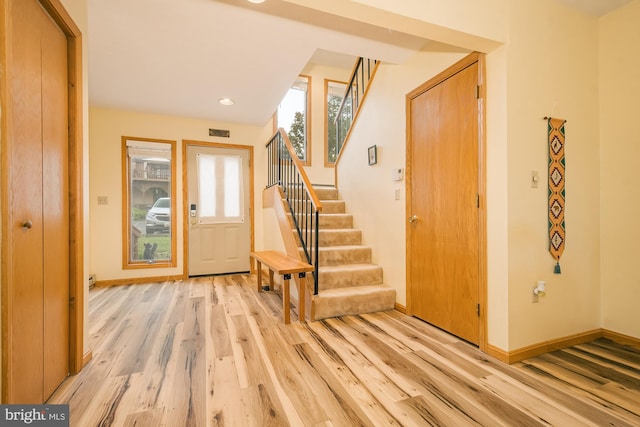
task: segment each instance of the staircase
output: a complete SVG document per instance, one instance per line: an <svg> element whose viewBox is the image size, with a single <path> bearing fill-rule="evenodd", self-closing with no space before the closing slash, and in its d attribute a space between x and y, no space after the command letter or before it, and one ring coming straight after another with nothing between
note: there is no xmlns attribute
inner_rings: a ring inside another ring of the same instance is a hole
<svg viewBox="0 0 640 427"><path fill-rule="evenodd" d="M311 320L315 320L346 315L352 315L393 309L395 305L395 289L383 286L383 272L381 267L371 263L372 251L370 247L362 245L362 231L353 228L353 216L346 213L344 200L338 200L338 191L333 187L314 187L324 209L319 218L319 268L318 295L312 295L310 313ZM297 234L294 228L292 233Z"/></svg>

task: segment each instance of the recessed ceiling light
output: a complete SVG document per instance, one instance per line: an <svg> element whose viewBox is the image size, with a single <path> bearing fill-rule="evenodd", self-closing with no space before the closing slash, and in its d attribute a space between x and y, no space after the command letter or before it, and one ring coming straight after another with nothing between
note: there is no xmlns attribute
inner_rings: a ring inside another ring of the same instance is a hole
<svg viewBox="0 0 640 427"><path fill-rule="evenodd" d="M266 0L248 0L249 2L257 4L262 3Z"/></svg>
<svg viewBox="0 0 640 427"><path fill-rule="evenodd" d="M235 101L229 98L220 98L219 101L219 103L226 106L230 106L234 104L235 102Z"/></svg>

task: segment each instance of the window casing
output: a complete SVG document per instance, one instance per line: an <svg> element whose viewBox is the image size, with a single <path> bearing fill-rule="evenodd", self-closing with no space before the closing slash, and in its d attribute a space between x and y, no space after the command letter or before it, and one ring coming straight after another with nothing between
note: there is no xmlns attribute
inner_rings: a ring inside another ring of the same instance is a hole
<svg viewBox="0 0 640 427"><path fill-rule="evenodd" d="M300 75L288 91L278 108L276 116L277 128L281 127L285 129L293 146L300 160L306 165L311 165L311 143L310 139L311 131L310 127L311 119L311 97L310 93L311 83L311 76Z"/></svg>
<svg viewBox="0 0 640 427"><path fill-rule="evenodd" d="M176 267L176 198L175 183L176 141L156 140L142 138L122 137L123 185L123 269L143 268Z"/></svg>

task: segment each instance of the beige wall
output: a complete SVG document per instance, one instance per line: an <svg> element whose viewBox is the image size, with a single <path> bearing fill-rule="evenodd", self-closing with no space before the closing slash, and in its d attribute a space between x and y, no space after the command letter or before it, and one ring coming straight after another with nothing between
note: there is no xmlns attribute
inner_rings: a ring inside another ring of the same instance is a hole
<svg viewBox="0 0 640 427"><path fill-rule="evenodd" d="M501 349L511 350L600 328L600 257L598 83L598 20L548 1L513 1L504 2L507 25L504 45L487 54L487 143L488 311L489 343ZM369 243L374 246L374 258L385 267L385 283L398 289L398 302L405 303L404 204L393 201L394 184L390 177L392 167L405 164L404 94L445 67L430 59L423 63L407 63L395 68L419 76L404 88L402 79L389 76L390 65L381 69L373 90L339 168L338 183ZM567 119L567 247L561 262L563 271L561 275L553 275L554 261L548 252L546 175L547 171L546 114ZM477 10L473 24L457 23L456 30L500 39L501 34L477 27L479 22L492 26L493 18L485 16L491 9ZM386 3L385 7L406 15L427 17L428 3L403 3L402 7ZM548 294L537 305L531 302L532 289L537 279L548 282ZM366 147L374 143L380 147L378 165L369 168L365 161ZM530 187L531 170L538 170L543 181L537 190ZM368 217L356 214L367 212L375 204L377 213ZM352 202L356 193L362 195L358 202Z"/></svg>
<svg viewBox="0 0 640 427"><path fill-rule="evenodd" d="M182 139L255 146L253 170L254 176L254 208L255 246L259 250L263 247L262 190L266 184L266 151L263 146L272 133L271 123L261 127L222 123L212 121L173 117L118 110L90 108L90 198L90 266L98 281L132 278L179 275L183 274L182 209L177 211L175 218L178 222L177 249L177 267L129 270L122 270L122 195L121 136L175 140L177 143L176 184L177 206L182 206ZM231 138L214 138L208 136L208 128L230 129ZM107 196L108 205L97 205L97 196Z"/></svg>
<svg viewBox="0 0 640 427"><path fill-rule="evenodd" d="M507 46L507 84L508 194L509 350L600 328L600 261L598 94L598 37L597 19L545 1L512 1L509 13L509 42ZM566 119L566 249L561 259L562 275L553 274L554 261L548 251L547 218L547 190L546 179L548 165L547 127L544 115ZM537 280L546 280L548 294L536 304L531 303L532 289ZM540 171L542 182L538 188L530 188L531 170Z"/></svg>
<svg viewBox="0 0 640 427"><path fill-rule="evenodd" d="M363 229L366 243L373 246L374 260L383 266L385 284L396 288L398 304L406 305L406 235L405 182L392 182L391 175L393 168L406 166L405 94L466 55L463 49L449 49L439 46L440 52L422 52L404 64L394 66L382 64L352 138L338 168L338 185L356 216L356 224ZM507 47L494 48L486 57L487 77L487 188L488 326L489 342L498 348L509 349L509 281L508 258L507 133ZM478 46L478 38L489 36L497 40L507 40L506 20L507 1L491 1L491 7L478 3L457 2L448 10L428 2L385 3L387 8L398 14L421 17L430 24L443 25L447 22L457 30L454 34L427 26L423 28L436 40L469 49ZM379 164L370 168L366 162L366 147L375 143L379 146ZM401 201L396 201L394 195L398 188L401 193ZM381 2L366 0L368 4L381 6ZM358 194L365 195L356 202L352 199ZM370 214L372 206L376 208L375 215ZM464 3L463 14L458 10Z"/></svg>
<svg viewBox="0 0 640 427"><path fill-rule="evenodd" d="M636 0L600 19L600 88L601 192L600 204L601 224L601 240L602 326L607 329L635 337L640 337L640 322L638 314L638 303L640 295L640 275L637 268L640 237L640 199L637 194L640 181L640 122L639 117L640 81L638 77L639 58L635 51L640 42L640 1Z"/></svg>
<svg viewBox="0 0 640 427"><path fill-rule="evenodd" d="M385 0L354 0L357 2L401 15L411 17L421 21L430 23L435 26L431 31L436 32L435 25L441 28L443 39L445 36L450 44L452 35L444 29L457 31L493 40L504 40L507 24L505 0L484 0L480 2L476 0L448 0L444 8L441 0L404 0L400 2ZM462 38L458 40L457 46L471 41ZM443 41L439 38L432 39Z"/></svg>
<svg viewBox="0 0 640 427"><path fill-rule="evenodd" d="M508 263L509 259L508 242L508 180L506 179L508 164L508 147L507 128L505 122L507 115L507 47L503 46L486 55L486 84L487 88L486 103L486 202L487 224L487 306L488 342L501 349L508 349L509 313L509 296Z"/></svg>
<svg viewBox="0 0 640 427"><path fill-rule="evenodd" d="M347 208L354 216L355 225L362 229L365 244L372 246L374 261L383 267L385 285L396 288L398 304L406 305L406 206L405 182L392 181L393 168L406 168L405 98L406 94L468 54L463 52L435 52L423 51L402 65L381 64L362 112L338 167L338 184L340 192L347 201ZM488 254L489 342L500 348L508 349L509 313L509 291L507 258L507 184L504 178L507 172L506 130L504 116L506 112L506 81L505 76L506 48L487 55L488 94L487 135L487 170ZM376 144L378 151L378 162L374 167L367 164L367 147ZM400 190L400 200L395 200L396 190Z"/></svg>
<svg viewBox="0 0 640 427"><path fill-rule="evenodd" d="M507 38L507 5L510 0L448 0L445 5L441 0L405 0L401 1L379 0L356 0L352 1L334 0L283 0L323 12L327 14L317 19L332 20L335 15L358 21L362 21L394 32L413 35L425 39L485 52L495 49Z"/></svg>
<svg viewBox="0 0 640 427"><path fill-rule="evenodd" d="M345 199L348 212L354 214L354 227L363 230L363 244L371 246L373 261L383 267L385 285L395 288L397 293L397 303L406 305L405 242L406 214L405 181L394 181L392 175L394 168L406 168L405 95L425 81L464 56L464 53L423 52L415 55L412 59L401 65L381 64L378 70L338 166L338 187L341 197ZM377 146L377 164L368 166L368 146ZM394 197L397 190L400 194L399 201Z"/></svg>

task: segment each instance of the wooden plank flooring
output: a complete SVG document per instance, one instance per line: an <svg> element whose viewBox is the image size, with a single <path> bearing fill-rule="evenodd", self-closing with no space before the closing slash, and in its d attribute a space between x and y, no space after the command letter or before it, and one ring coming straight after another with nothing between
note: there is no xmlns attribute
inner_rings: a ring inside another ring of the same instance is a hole
<svg viewBox="0 0 640 427"><path fill-rule="evenodd" d="M541 426L640 426L640 350L602 339L508 366L484 354L468 344L414 318L392 311L299 324L292 311L292 324L283 326L280 295L268 292L256 293L255 276L240 275L199 278L186 281L92 289L90 293L89 331L93 359L79 375L67 379L48 402L70 404L71 426L431 426Z"/></svg>

